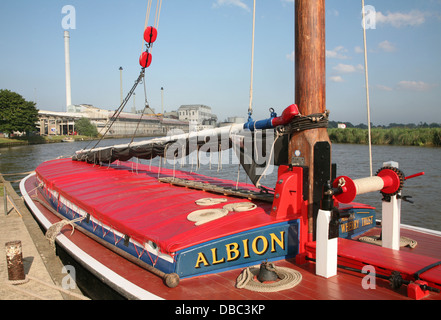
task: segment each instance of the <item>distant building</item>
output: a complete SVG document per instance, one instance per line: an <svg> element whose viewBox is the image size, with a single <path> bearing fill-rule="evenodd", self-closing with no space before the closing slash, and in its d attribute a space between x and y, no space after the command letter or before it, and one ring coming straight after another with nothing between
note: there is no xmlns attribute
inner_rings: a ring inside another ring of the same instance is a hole
<svg viewBox="0 0 441 320"><path fill-rule="evenodd" d="M164 112L164 118L179 119L178 112L176 111L173 111L169 112Z"/></svg>
<svg viewBox="0 0 441 320"><path fill-rule="evenodd" d="M220 123L219 126L221 127L225 126L229 126L233 124L239 124L244 123L246 122L244 117L240 117L234 116L236 117L228 117L225 121Z"/></svg>
<svg viewBox="0 0 441 320"><path fill-rule="evenodd" d="M89 119L91 123L97 127L98 132L102 134L106 132L114 114L114 111L105 110L86 104L80 105L72 105L67 108L68 112L57 112L40 110L38 127L41 135L66 135L75 133L75 122L84 117ZM131 136L136 132L137 136L144 136L165 135L169 130L179 129L185 132L189 131L189 122L176 119L171 119L160 117L153 115L126 113L122 112L119 116L113 123L107 134L109 136Z"/></svg>
<svg viewBox="0 0 441 320"><path fill-rule="evenodd" d="M190 131L197 131L205 129L212 128L216 127L217 120L217 116L212 113L211 107L203 105L182 105L178 110L178 116L179 120L184 121L188 121L191 127Z"/></svg>
<svg viewBox="0 0 441 320"><path fill-rule="evenodd" d="M339 129L346 129L346 124L343 123L339 123L338 126Z"/></svg>

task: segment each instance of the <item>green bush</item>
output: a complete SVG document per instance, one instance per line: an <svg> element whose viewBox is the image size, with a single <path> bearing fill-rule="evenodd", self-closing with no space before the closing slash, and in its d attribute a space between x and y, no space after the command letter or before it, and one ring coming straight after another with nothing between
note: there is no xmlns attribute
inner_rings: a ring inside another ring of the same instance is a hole
<svg viewBox="0 0 441 320"><path fill-rule="evenodd" d="M379 128L373 128L371 131L372 144L377 145L392 145L415 146L441 146L441 128L413 128L396 127L387 129ZM331 141L335 143L364 144L368 143L368 129L350 128L345 129L329 128L328 133Z"/></svg>
<svg viewBox="0 0 441 320"><path fill-rule="evenodd" d="M76 122L75 127L75 128L79 135L82 135L90 137L96 137L98 136L98 132L96 127L91 123L89 119L85 118L81 118Z"/></svg>

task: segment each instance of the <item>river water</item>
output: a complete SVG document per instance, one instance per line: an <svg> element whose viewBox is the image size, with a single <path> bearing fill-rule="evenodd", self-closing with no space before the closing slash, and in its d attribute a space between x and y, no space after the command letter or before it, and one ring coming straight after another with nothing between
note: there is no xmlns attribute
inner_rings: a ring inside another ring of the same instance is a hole
<svg viewBox="0 0 441 320"><path fill-rule="evenodd" d="M408 176L424 171L426 175L407 180L401 195L412 196L413 204L402 201L402 223L441 231L441 205L436 198L441 197L438 193L441 189L441 148L408 147L394 146L372 146L374 175L382 166L383 162L390 161L398 161L400 169ZM21 173L31 171L42 162L62 156L69 156L91 144L85 142L62 143L12 147L0 149L0 173ZM332 161L337 164L337 175L345 175L355 179L367 177L370 175L368 146L356 145L332 144ZM241 182L249 182L244 172L240 171L238 176L238 166L237 162L222 164L222 170L218 170L218 164L214 161L210 164L203 165L198 169L197 173L229 179L236 181L238 177ZM376 192L358 196L355 201L372 205L377 208L377 218L381 219L381 194ZM277 177L275 170L270 176L262 180L262 184L273 188ZM128 139L103 140L99 146L127 143ZM196 171L196 167L189 159L182 170ZM17 180L22 176L7 176L7 180ZM167 163L166 168L173 168L173 164ZM142 160L139 162L147 164L151 161ZM159 160L155 159L152 164L157 165ZM18 182L13 185L18 191ZM175 169L181 169L178 164ZM213 159L218 158L214 154Z"/></svg>

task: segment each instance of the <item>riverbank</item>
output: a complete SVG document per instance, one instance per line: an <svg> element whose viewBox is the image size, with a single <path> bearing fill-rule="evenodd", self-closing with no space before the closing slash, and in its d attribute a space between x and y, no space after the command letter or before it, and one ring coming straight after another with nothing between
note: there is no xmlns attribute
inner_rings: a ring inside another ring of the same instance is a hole
<svg viewBox="0 0 441 320"><path fill-rule="evenodd" d="M74 136L34 136L27 138L26 137L22 138L9 139L7 138L0 138L0 148L12 147L16 146L41 144L58 143L64 142L63 140L67 138L72 139L75 141L85 141L96 140L100 138L94 137L85 136L77 135ZM113 139L128 138L132 138L132 136L113 136L111 137L107 137L104 139ZM153 135L149 137L158 137L158 135Z"/></svg>
<svg viewBox="0 0 441 320"><path fill-rule="evenodd" d="M441 128L392 128L388 129L380 128L372 128L372 145L390 145L411 146L434 147L441 147ZM368 129L352 128L343 129L333 128L329 128L328 133L332 143L351 144L368 144ZM58 143L63 142L66 136L35 136L28 138L8 139L4 138L0 138L0 148L15 146L37 144ZM85 136L68 136L76 141L85 141L98 139ZM110 137L113 138L126 138L124 137Z"/></svg>
<svg viewBox="0 0 441 320"><path fill-rule="evenodd" d="M0 148L7 147L26 145L42 144L51 143L57 143L64 142L62 141L68 137L64 136L33 136L28 138L15 138L11 139L5 138L0 138ZM67 138L71 138L77 141L81 141L92 140L97 139L85 136L70 136Z"/></svg>
<svg viewBox="0 0 441 320"><path fill-rule="evenodd" d="M441 147L441 128L418 128L414 129L406 128L392 128L388 129L378 128L373 128L371 136L373 145L389 145L410 146L433 147ZM368 144L368 129L353 128L341 129L333 128L328 130L329 135L331 142L345 144Z"/></svg>

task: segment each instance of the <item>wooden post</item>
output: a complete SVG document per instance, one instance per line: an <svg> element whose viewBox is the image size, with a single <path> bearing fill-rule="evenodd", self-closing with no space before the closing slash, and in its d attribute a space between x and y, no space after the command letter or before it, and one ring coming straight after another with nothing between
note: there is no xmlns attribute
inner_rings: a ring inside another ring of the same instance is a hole
<svg viewBox="0 0 441 320"><path fill-rule="evenodd" d="M24 280L25 276L23 263L22 248L21 241L14 241L5 243L6 256L8 275L8 279L11 281Z"/></svg>
<svg viewBox="0 0 441 320"><path fill-rule="evenodd" d="M325 0L295 0L295 61L296 65L295 76L295 98L301 114L306 115L317 113L324 113L326 109L326 52L325 29ZM309 233L311 238L314 232L316 217L319 209L323 186L322 182L330 179L330 141L326 128L302 131L298 133L293 133L290 143L289 156L293 164L302 165L309 167L308 185L310 190L305 190L309 203L308 209ZM327 144L329 155L320 156L325 163L329 163L316 168L314 164L318 159L314 159L315 147L326 148ZM318 146L317 142L324 142Z"/></svg>
<svg viewBox="0 0 441 320"><path fill-rule="evenodd" d="M8 213L7 198L7 193L6 186L3 186L4 202L4 213L7 217Z"/></svg>

